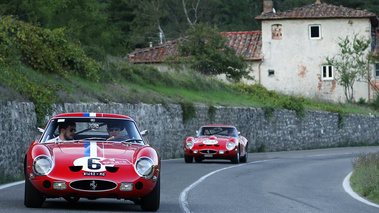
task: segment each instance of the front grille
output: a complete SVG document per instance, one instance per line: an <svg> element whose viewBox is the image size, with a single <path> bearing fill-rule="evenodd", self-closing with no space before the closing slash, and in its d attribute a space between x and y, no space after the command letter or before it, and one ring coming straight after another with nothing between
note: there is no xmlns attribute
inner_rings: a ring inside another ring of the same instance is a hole
<svg viewBox="0 0 379 213"><path fill-rule="evenodd" d="M214 145L205 145L208 147L212 146L219 147L221 145L217 144L212 144ZM204 145L205 144L201 144L200 146L199 144L199 147L203 147Z"/></svg>
<svg viewBox="0 0 379 213"><path fill-rule="evenodd" d="M106 191L114 189L117 187L117 184L114 182L103 180L92 180L88 179L90 180L84 180L74 181L70 183L70 187L77 190L86 191Z"/></svg>
<svg viewBox="0 0 379 213"><path fill-rule="evenodd" d="M211 150L207 149L209 150L200 150L200 153L205 154L215 154L218 152L215 150Z"/></svg>

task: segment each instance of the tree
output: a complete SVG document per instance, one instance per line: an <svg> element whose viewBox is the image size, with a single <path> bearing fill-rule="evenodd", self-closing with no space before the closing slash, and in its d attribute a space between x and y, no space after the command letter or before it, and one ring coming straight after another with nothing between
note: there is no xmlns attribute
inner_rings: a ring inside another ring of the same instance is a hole
<svg viewBox="0 0 379 213"><path fill-rule="evenodd" d="M189 62L191 68L206 75L214 75L225 74L228 78L239 82L243 77L249 78L247 68L247 63L244 61L242 56L236 56L234 49L231 48L226 45L227 39L218 32L216 27L212 28L207 24L200 23L195 25L187 31L188 36L183 43L179 44L179 55L184 57L184 61Z"/></svg>
<svg viewBox="0 0 379 213"><path fill-rule="evenodd" d="M326 57L326 65L332 65L338 74L335 78L339 85L343 86L346 99L348 102L354 101L354 85L356 81L360 81L367 77L366 69L367 63L365 50L370 46L370 40L366 40L363 38L358 38L358 34L355 34L351 40L347 35L345 39L339 38L341 40L338 44L340 48L340 53L333 57Z"/></svg>

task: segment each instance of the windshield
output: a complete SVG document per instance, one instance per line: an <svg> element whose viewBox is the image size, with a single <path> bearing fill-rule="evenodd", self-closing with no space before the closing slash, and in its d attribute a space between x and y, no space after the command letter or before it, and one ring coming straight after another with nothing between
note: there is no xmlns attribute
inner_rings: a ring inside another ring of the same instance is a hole
<svg viewBox="0 0 379 213"><path fill-rule="evenodd" d="M142 138L134 122L130 120L113 118L57 118L51 120L45 130L42 136L40 141L41 143L50 142L64 141L81 140L86 140L123 141L134 142L139 143L143 143Z"/></svg>
<svg viewBox="0 0 379 213"><path fill-rule="evenodd" d="M237 137L238 135L236 129L232 127L202 127L200 130L198 135L201 136L219 135L220 136Z"/></svg>

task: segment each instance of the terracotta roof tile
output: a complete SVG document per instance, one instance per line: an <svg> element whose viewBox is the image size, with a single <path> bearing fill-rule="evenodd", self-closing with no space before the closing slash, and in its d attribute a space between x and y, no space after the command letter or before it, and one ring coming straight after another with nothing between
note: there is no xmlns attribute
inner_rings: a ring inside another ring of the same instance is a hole
<svg viewBox="0 0 379 213"><path fill-rule="evenodd" d="M254 18L259 21L265 20L276 19L309 19L322 18L326 19L335 18L370 18L371 22L374 27L378 26L379 22L378 18L377 18L376 14L363 10L358 9L354 9L341 6L335 6L335 5L315 3L316 4L309 5L302 7L294 8L284 12L275 12L277 13L271 12L263 13L259 16Z"/></svg>
<svg viewBox="0 0 379 213"><path fill-rule="evenodd" d="M240 55L244 56L245 60L262 60L261 47L261 31L245 31L243 32L226 32L221 34L227 37L228 41L227 45L235 49L236 51L236 55ZM179 41L183 41L182 37L181 39L172 40L158 46L140 49L136 50L125 57L125 59L132 63L160 63L164 61L170 57L174 57L178 54L177 43Z"/></svg>

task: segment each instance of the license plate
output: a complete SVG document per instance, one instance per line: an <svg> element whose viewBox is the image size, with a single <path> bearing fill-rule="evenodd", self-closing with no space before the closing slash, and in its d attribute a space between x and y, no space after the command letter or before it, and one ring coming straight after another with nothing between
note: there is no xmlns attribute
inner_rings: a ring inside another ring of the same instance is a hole
<svg viewBox="0 0 379 213"><path fill-rule="evenodd" d="M211 155L207 154L209 155L204 155L204 157L213 157L213 155Z"/></svg>

